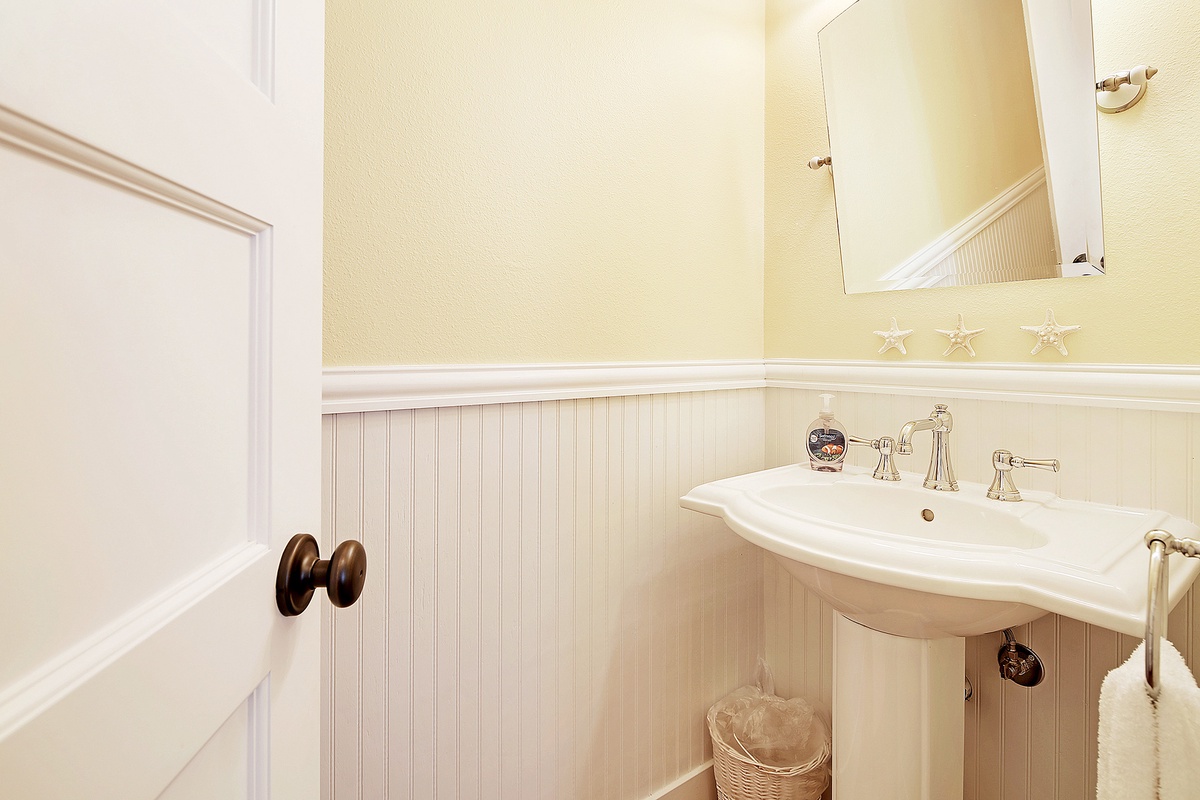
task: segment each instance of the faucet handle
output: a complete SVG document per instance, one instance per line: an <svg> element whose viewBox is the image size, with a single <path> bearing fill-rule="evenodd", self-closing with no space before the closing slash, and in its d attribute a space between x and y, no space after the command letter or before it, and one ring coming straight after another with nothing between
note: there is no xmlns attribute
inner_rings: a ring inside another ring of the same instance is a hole
<svg viewBox="0 0 1200 800"><path fill-rule="evenodd" d="M894 481L900 481L901 477L894 463L893 456L897 452L895 439L886 436L875 439L868 439L851 435L847 437L847 441L852 444L872 447L881 454L872 476L875 480Z"/></svg>
<svg viewBox="0 0 1200 800"><path fill-rule="evenodd" d="M1060 461L1057 459L1028 459L1017 456L1011 456L1011 468L1034 468L1058 472L1060 468Z"/></svg>
<svg viewBox="0 0 1200 800"><path fill-rule="evenodd" d="M993 452L992 461L995 472L993 480L987 492L987 498L996 500L1016 502L1022 499L1011 477L1011 471L1016 468L1033 468L1059 472L1061 462L1057 459L1030 459L1014 455L1008 450L997 450Z"/></svg>

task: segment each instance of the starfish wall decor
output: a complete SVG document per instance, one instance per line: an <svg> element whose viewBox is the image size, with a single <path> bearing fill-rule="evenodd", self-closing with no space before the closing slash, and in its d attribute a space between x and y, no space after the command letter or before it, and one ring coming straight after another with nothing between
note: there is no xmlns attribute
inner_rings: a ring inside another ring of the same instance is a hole
<svg viewBox="0 0 1200 800"><path fill-rule="evenodd" d="M957 349L964 349L972 358L976 355L970 340L983 333L985 329L966 329L963 314L959 312L956 328L952 330L945 330L935 329L937 333L947 336L950 341L948 348L944 351L943 356L949 355Z"/></svg>
<svg viewBox="0 0 1200 800"><path fill-rule="evenodd" d="M899 350L901 354L908 354L904 345L904 339L913 333L913 330L902 330L898 329L897 321L895 317L891 317L891 329L884 331L874 331L875 335L883 337L884 341L883 345L877 352L881 354L893 348Z"/></svg>
<svg viewBox="0 0 1200 800"><path fill-rule="evenodd" d="M1052 309L1047 309L1045 322L1039 326L1020 326L1022 330L1029 332L1037 338L1037 342L1030 354L1035 355L1047 347L1055 347L1063 356L1068 355L1068 351L1062 339L1068 334L1080 330L1082 326L1076 325L1064 326L1057 323Z"/></svg>

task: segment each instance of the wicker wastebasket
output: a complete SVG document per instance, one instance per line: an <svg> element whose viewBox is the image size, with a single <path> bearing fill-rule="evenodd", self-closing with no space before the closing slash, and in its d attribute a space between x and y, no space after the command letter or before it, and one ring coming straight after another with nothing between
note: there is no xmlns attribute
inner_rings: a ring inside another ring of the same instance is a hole
<svg viewBox="0 0 1200 800"><path fill-rule="evenodd" d="M760 762L737 748L737 742L727 743L714 727L718 708L715 704L708 712L707 723L713 743L714 768L719 800L817 800L829 785L831 748L828 736L823 736L816 754L806 763L787 766L771 766Z"/></svg>

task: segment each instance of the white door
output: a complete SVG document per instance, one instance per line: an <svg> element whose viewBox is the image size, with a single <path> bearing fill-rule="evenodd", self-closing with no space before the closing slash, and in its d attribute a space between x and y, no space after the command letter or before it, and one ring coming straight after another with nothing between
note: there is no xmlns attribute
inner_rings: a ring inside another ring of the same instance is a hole
<svg viewBox="0 0 1200 800"><path fill-rule="evenodd" d="M275 608L274 586L280 550L294 532L318 531L323 6L319 0L6 0L0 4L0 560L0 796L29 800L315 798L319 795L318 611L286 619Z"/></svg>

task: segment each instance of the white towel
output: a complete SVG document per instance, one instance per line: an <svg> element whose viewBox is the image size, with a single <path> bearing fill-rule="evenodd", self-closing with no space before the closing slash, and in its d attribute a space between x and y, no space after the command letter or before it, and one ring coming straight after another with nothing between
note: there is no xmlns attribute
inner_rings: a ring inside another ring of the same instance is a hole
<svg viewBox="0 0 1200 800"><path fill-rule="evenodd" d="M1162 800L1197 800L1200 796L1200 782L1197 778L1196 768L1200 761L1200 692L1194 676L1181 655L1171 643L1163 640L1160 656L1161 690L1156 705L1159 746L1159 795Z"/></svg>
<svg viewBox="0 0 1200 800"><path fill-rule="evenodd" d="M1143 643L1136 648L1128 660L1105 677L1101 687L1099 713L1097 782L1097 800L1157 800L1157 734L1153 704L1148 696L1144 673Z"/></svg>
<svg viewBox="0 0 1200 800"><path fill-rule="evenodd" d="M1149 698L1145 681L1144 643L1139 645L1125 663L1108 674L1101 686L1097 778L1097 800L1200 800L1200 783L1195 780L1193 769L1200 751L1200 691L1190 670L1174 646L1164 639L1160 651L1160 696L1155 704Z"/></svg>

